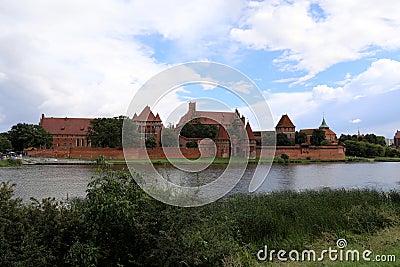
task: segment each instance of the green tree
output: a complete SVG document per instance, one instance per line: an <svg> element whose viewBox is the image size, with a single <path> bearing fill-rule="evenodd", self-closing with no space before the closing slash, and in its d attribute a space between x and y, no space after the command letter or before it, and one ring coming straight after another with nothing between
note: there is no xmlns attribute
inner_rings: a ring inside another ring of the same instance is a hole
<svg viewBox="0 0 400 267"><path fill-rule="evenodd" d="M9 139L8 139L6 134L5 133L1 133L3 134L0 134L0 152L4 153L8 151L12 150L12 145Z"/></svg>
<svg viewBox="0 0 400 267"><path fill-rule="evenodd" d="M118 116L120 117L106 118L99 118L92 120L88 130L87 138L91 143L93 147L99 147L122 148L122 134L124 122L125 122L124 134L126 143L125 142L126 147L134 147L138 146L140 141L139 136L137 132L137 127L132 120L125 116Z"/></svg>
<svg viewBox="0 0 400 267"><path fill-rule="evenodd" d="M186 147L189 148L197 148L198 147L198 143L195 141L190 141L186 143Z"/></svg>
<svg viewBox="0 0 400 267"><path fill-rule="evenodd" d="M22 123L18 123L17 125L12 126L11 130L8 133L9 139L11 142L13 148L17 151L22 151L26 148L30 147L34 147L38 148L44 146L48 149L52 143L52 138L51 134L46 131L42 126L31 124Z"/></svg>
<svg viewBox="0 0 400 267"><path fill-rule="evenodd" d="M289 139L285 133L277 133L276 138L276 145L279 146L288 146L293 145L293 142Z"/></svg>
<svg viewBox="0 0 400 267"><path fill-rule="evenodd" d="M161 132L161 145L164 147L178 147L179 145L179 137L177 133L171 128L163 128Z"/></svg>
<svg viewBox="0 0 400 267"><path fill-rule="evenodd" d="M314 129L311 138L311 144L315 146L320 146L322 141L326 140L325 132L323 130L319 129Z"/></svg>
<svg viewBox="0 0 400 267"><path fill-rule="evenodd" d="M276 132L274 131L263 131L261 134L261 143L260 143L256 145L269 146L275 146L276 144Z"/></svg>
<svg viewBox="0 0 400 267"><path fill-rule="evenodd" d="M295 143L297 144L301 144L307 142L307 137L306 133L302 132L300 132L296 131L295 134Z"/></svg>
<svg viewBox="0 0 400 267"><path fill-rule="evenodd" d="M153 136L151 136L147 138L145 142L145 146L148 148L155 148L157 145L156 138Z"/></svg>
<svg viewBox="0 0 400 267"><path fill-rule="evenodd" d="M216 137L218 130L218 126L216 125L210 125L202 124L197 120L195 120L185 124L180 131L180 135L181 135L188 138L210 138L212 139Z"/></svg>

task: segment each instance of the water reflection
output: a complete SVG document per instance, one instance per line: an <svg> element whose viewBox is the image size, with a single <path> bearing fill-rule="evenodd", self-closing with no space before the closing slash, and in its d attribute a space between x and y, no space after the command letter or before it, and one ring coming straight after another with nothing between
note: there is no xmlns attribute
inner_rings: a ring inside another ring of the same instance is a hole
<svg viewBox="0 0 400 267"><path fill-rule="evenodd" d="M340 163L273 165L265 181L255 193L261 193L284 190L299 190L329 188L371 188L385 191L400 190L400 163L392 162L378 162L374 163ZM68 197L85 197L87 184L95 174L93 166L22 166L24 167L0 168L0 181L11 181L17 184L15 191L16 195L28 201L31 196L39 199L49 197L61 199ZM156 167L162 175L176 184L196 186L208 183L216 179L224 170L226 166L213 166L199 174L184 172L165 165ZM255 166L249 165L242 178L230 194L241 193L248 193L248 186L254 172ZM265 166L265 172L260 174L264 176L268 169Z"/></svg>

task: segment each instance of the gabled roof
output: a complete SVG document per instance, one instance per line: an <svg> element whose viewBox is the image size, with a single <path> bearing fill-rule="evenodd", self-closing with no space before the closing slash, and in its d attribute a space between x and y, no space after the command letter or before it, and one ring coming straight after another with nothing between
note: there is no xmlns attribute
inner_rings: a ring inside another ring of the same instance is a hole
<svg viewBox="0 0 400 267"><path fill-rule="evenodd" d="M396 138L400 138L400 132L398 129L394 137L394 138L398 139Z"/></svg>
<svg viewBox="0 0 400 267"><path fill-rule="evenodd" d="M287 114L284 115L283 114L277 125L276 124L276 128L285 127L295 127L295 126L292 122Z"/></svg>
<svg viewBox="0 0 400 267"><path fill-rule="evenodd" d="M250 125L248 121L246 125L246 130L248 137L249 140L255 140L255 137L252 130Z"/></svg>
<svg viewBox="0 0 400 267"><path fill-rule="evenodd" d="M216 137L215 139L220 140L229 140L229 137L227 132L224 127L220 126Z"/></svg>
<svg viewBox="0 0 400 267"><path fill-rule="evenodd" d="M194 118L208 118L211 120L208 120L209 124L220 125L218 124L227 125L231 125L233 121L233 119L237 116L235 112L223 112L203 111L195 111L195 114L187 113L183 116L182 116L177 125L178 126L182 126L186 123L183 122L187 122L192 120L194 115Z"/></svg>
<svg viewBox="0 0 400 267"><path fill-rule="evenodd" d="M139 115L135 118L132 119L135 121L155 121L156 118L151 110L149 106L146 106Z"/></svg>
<svg viewBox="0 0 400 267"><path fill-rule="evenodd" d="M161 119L158 113L157 114L155 118L155 121L160 122L161 122Z"/></svg>
<svg viewBox="0 0 400 267"><path fill-rule="evenodd" d="M314 130L318 130L318 128L316 129L301 129L300 132L302 132L308 135L312 135ZM325 135L335 135L337 134L330 129L319 129L325 132Z"/></svg>
<svg viewBox="0 0 400 267"><path fill-rule="evenodd" d="M64 135L62 134L71 135L86 135L91 122L92 118L60 118L46 117L42 116L39 124L48 132L53 135Z"/></svg>

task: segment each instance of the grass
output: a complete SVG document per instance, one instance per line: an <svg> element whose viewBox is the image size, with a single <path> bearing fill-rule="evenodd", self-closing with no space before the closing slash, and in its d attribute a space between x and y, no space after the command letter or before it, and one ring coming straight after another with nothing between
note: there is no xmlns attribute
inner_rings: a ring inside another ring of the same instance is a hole
<svg viewBox="0 0 400 267"><path fill-rule="evenodd" d="M2 159L4 160L0 160L0 167L8 167L19 166L21 163L22 162L18 159Z"/></svg>
<svg viewBox="0 0 400 267"><path fill-rule="evenodd" d="M10 264L20 266L22 261L29 262L39 259L48 266L65 265L65 260L72 262L87 261L81 266L132 266L162 265L170 266L357 266L361 263L333 263L329 261L314 263L259 262L256 253L266 245L272 250L297 250L312 249L319 251L334 246L337 239L344 238L348 241L348 248L369 249L376 254L393 254L400 257L400 192L387 193L371 190L335 190L305 191L299 192L287 191L248 195L242 194L233 195L204 206L193 208L185 208L166 205L150 197L141 190L127 172L119 171L107 171L89 184L87 198L71 200L66 210L56 203L47 202L41 205L24 206L11 198L10 189L0 187L0 247ZM0 256L0 265L5 265Z"/></svg>

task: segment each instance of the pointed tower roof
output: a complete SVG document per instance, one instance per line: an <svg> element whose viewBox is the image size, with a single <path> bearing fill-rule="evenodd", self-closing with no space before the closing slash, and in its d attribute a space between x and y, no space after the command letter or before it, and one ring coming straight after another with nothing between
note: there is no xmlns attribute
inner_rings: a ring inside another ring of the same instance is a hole
<svg viewBox="0 0 400 267"><path fill-rule="evenodd" d="M136 120L137 118L137 114L135 112L132 119L132 120Z"/></svg>
<svg viewBox="0 0 400 267"><path fill-rule="evenodd" d="M277 125L276 124L276 128L283 127L295 127L295 126L292 122L287 114L284 115L283 114Z"/></svg>
<svg viewBox="0 0 400 267"><path fill-rule="evenodd" d="M155 119L155 117L149 106L146 106L138 116L137 116L135 120L138 121L154 121Z"/></svg>
<svg viewBox="0 0 400 267"><path fill-rule="evenodd" d="M161 119L158 113L157 114L155 118L155 121L160 122L161 122Z"/></svg>
<svg viewBox="0 0 400 267"><path fill-rule="evenodd" d="M246 125L246 130L248 137L249 140L255 140L255 137L252 130L250 125L248 121Z"/></svg>
<svg viewBox="0 0 400 267"><path fill-rule="evenodd" d="M324 117L323 115L323 119L321 125L320 124L319 129L329 129L329 127L326 122Z"/></svg>

